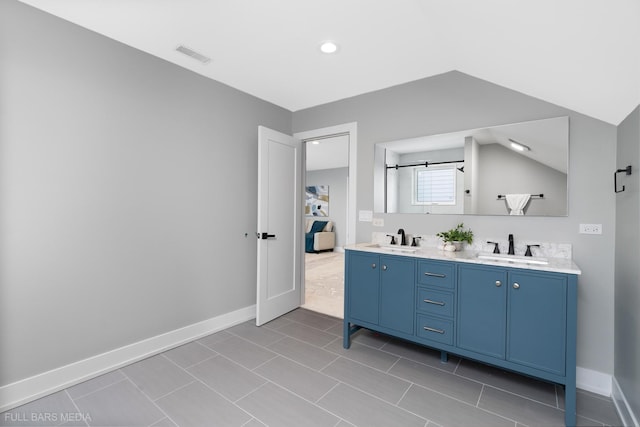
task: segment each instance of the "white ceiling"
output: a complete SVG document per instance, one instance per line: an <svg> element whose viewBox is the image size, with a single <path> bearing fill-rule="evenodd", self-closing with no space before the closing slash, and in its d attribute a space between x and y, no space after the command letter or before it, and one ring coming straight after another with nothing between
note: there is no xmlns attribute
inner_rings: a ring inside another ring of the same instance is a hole
<svg viewBox="0 0 640 427"><path fill-rule="evenodd" d="M289 0L20 0L26 3L87 28L288 109L294 111L450 71L457 70L617 125L640 103L640 0L334 0L312 1ZM204 65L175 51L177 45L185 45L213 59ZM318 52L318 43L328 39L337 41L340 47L338 54L328 55Z"/></svg>

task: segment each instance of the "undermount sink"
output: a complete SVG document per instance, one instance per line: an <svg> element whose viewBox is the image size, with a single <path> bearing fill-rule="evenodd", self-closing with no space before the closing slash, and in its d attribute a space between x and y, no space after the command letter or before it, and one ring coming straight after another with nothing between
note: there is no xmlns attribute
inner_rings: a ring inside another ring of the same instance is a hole
<svg viewBox="0 0 640 427"><path fill-rule="evenodd" d="M481 253L477 255L478 259L503 262L525 264L548 265L549 261L545 258L537 257L529 257L512 255L504 254L491 254Z"/></svg>
<svg viewBox="0 0 640 427"><path fill-rule="evenodd" d="M410 253L414 253L416 252L418 248L416 247L405 246L387 245L376 244L367 245L370 247L386 250L393 252Z"/></svg>

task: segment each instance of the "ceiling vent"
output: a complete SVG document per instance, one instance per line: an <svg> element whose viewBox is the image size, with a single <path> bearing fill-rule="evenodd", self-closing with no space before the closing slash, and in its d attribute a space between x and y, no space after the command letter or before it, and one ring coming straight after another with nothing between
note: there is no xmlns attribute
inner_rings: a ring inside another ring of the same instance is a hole
<svg viewBox="0 0 640 427"><path fill-rule="evenodd" d="M212 59L183 45L181 45L176 48L176 51L195 59L204 64L208 64L211 60Z"/></svg>

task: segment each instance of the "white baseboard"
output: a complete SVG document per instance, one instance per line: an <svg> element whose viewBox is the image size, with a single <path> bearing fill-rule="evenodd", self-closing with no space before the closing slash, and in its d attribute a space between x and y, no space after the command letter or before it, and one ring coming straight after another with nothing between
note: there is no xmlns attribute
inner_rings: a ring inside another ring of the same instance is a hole
<svg viewBox="0 0 640 427"><path fill-rule="evenodd" d="M45 396L119 368L170 349L251 319L256 316L256 306L252 305L244 308L171 331L61 367L0 387L0 413Z"/></svg>
<svg viewBox="0 0 640 427"><path fill-rule="evenodd" d="M612 395L614 404L623 423L624 427L640 427L640 424L638 419L634 413L627 400L615 377L613 377L613 384Z"/></svg>
<svg viewBox="0 0 640 427"><path fill-rule="evenodd" d="M576 367L576 384L577 388L595 393L603 396L610 397L612 390L612 376L601 372L581 367Z"/></svg>

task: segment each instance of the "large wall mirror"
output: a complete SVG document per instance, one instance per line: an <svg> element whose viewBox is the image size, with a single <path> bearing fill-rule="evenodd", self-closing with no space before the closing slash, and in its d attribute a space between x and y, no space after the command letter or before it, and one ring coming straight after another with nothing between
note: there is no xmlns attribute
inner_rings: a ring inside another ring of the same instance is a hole
<svg viewBox="0 0 640 427"><path fill-rule="evenodd" d="M374 211L380 213L463 214L492 215L568 216L568 152L569 130L568 117L554 118L497 126L376 144L374 168Z"/></svg>

